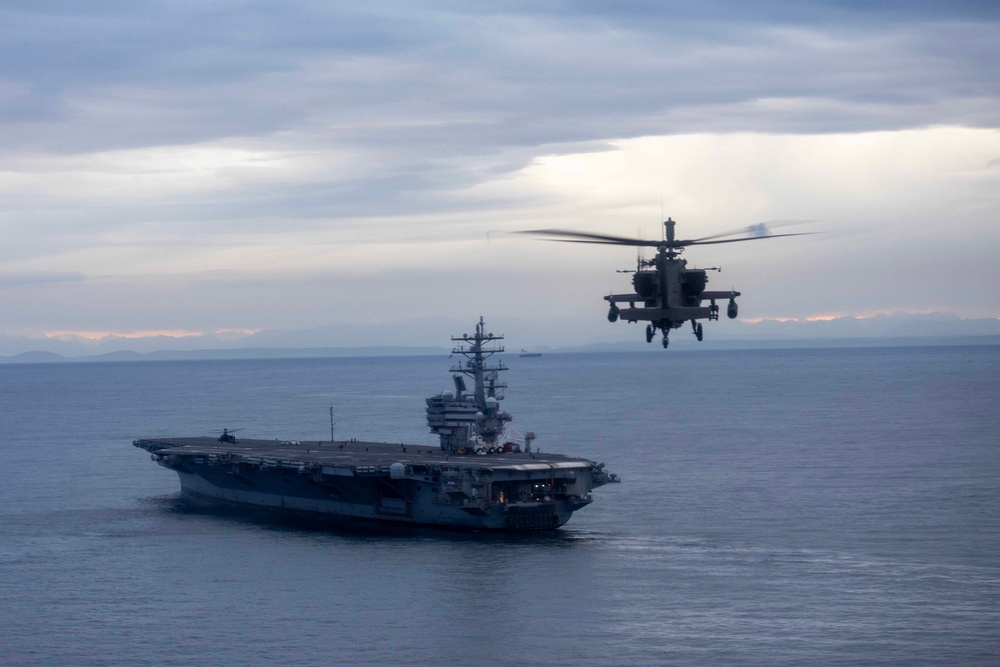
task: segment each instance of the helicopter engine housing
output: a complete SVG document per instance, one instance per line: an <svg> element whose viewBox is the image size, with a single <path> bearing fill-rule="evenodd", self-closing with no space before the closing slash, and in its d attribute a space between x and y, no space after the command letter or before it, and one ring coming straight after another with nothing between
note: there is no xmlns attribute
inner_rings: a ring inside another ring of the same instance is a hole
<svg viewBox="0 0 1000 667"><path fill-rule="evenodd" d="M704 291L707 285L708 279L705 270L692 270L684 271L681 278L683 291L686 297L696 297Z"/></svg>
<svg viewBox="0 0 1000 667"><path fill-rule="evenodd" d="M657 287L657 272L653 271L638 271L633 275L632 282L636 293L644 299L650 299L656 297Z"/></svg>

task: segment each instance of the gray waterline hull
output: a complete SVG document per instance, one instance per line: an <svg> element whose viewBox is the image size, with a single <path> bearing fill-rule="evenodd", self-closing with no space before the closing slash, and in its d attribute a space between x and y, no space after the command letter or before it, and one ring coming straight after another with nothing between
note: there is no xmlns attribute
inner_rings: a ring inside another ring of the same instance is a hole
<svg viewBox="0 0 1000 667"><path fill-rule="evenodd" d="M241 439L238 443L221 443L212 438L157 438L136 440L133 444L149 452L157 463L178 473L183 492L202 503L280 510L346 524L367 523L426 526L474 530L547 530L564 525L575 511L591 503L590 489L613 480L593 461L553 454L507 453L456 456L433 447L371 442L309 442Z"/></svg>

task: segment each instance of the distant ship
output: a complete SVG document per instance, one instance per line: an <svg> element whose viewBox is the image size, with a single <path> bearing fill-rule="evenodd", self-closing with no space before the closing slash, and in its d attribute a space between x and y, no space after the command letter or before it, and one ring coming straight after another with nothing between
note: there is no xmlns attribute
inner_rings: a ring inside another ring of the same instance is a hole
<svg viewBox="0 0 1000 667"><path fill-rule="evenodd" d="M530 352L522 348L518 356L523 357L539 357L543 354L539 352Z"/></svg>
<svg viewBox="0 0 1000 667"><path fill-rule="evenodd" d="M508 369L499 360L491 364L488 359L504 349L493 345L504 337L487 332L481 317L474 334L451 338L457 344L452 353L465 358L451 369L456 390L426 399L427 425L440 439L440 447L350 440L321 441L238 439L228 430L219 437L169 437L136 439L132 444L149 452L156 463L178 473L183 494L216 504L271 508L328 519L338 524L368 523L509 531L553 529L565 524L574 512L592 503L591 489L620 481L601 464L585 459L532 451L533 432L521 436L509 426L512 416L499 408L506 385L499 381L499 373ZM470 391L466 385L466 377L474 384Z"/></svg>

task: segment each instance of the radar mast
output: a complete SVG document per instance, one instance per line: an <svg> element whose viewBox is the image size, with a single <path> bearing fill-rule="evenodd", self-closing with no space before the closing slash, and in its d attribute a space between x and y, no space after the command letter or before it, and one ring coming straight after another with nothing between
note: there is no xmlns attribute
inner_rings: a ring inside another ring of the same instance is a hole
<svg viewBox="0 0 1000 667"><path fill-rule="evenodd" d="M473 335L466 334L450 338L455 344L451 354L465 357L450 369L454 376L456 394L446 393L427 399L427 414L428 424L432 431L440 436L442 449L453 451L488 451L496 449L504 432L506 423L512 421L511 415L500 410L499 401L503 400L507 385L499 380L499 373L509 369L498 359L491 362L490 357L505 351L499 343L504 337L487 331L481 316ZM471 394L466 393L465 376L472 381L473 390Z"/></svg>

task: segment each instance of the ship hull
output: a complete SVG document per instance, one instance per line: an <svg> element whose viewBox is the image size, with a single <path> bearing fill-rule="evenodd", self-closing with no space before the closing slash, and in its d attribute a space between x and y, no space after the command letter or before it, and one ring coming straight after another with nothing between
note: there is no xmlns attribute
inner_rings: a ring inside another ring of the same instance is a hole
<svg viewBox="0 0 1000 667"><path fill-rule="evenodd" d="M579 502L555 501L520 504L505 504L488 507L463 508L436 501L431 492L414 487L411 499L379 498L376 481L364 482L354 490L369 498L355 502L331 499L328 493L310 482L277 474L259 473L249 484L246 476L239 482L217 474L206 475L178 471L182 493L201 505L233 509L277 510L285 514L314 519L335 526L378 525L435 527L460 530L522 531L554 529L566 524Z"/></svg>
<svg viewBox="0 0 1000 667"><path fill-rule="evenodd" d="M331 523L428 526L464 530L517 531L555 529L567 523L575 511L591 503L590 489L618 480L593 461L554 454L502 452L486 455L460 455L427 446L368 442L244 440L234 443L204 437L139 439L132 444L147 451L159 465L177 473L183 493L203 503L280 511L319 518Z"/></svg>

